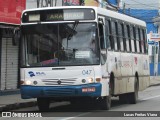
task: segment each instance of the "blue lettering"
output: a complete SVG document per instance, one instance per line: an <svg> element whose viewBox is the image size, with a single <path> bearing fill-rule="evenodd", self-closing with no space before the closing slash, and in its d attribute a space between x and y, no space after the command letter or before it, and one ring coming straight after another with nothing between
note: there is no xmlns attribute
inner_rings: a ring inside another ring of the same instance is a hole
<svg viewBox="0 0 160 120"><path fill-rule="evenodd" d="M82 73L84 75L90 75L92 71L93 70L83 70Z"/></svg>

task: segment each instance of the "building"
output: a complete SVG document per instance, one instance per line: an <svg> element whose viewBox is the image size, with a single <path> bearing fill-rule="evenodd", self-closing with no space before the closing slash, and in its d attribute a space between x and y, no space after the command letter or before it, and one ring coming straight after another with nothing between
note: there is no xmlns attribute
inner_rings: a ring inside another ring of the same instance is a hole
<svg viewBox="0 0 160 120"><path fill-rule="evenodd" d="M158 34L160 31L160 9L159 7L158 15L153 19L154 25L158 27ZM159 4L159 6L160 6L160 5Z"/></svg>
<svg viewBox="0 0 160 120"><path fill-rule="evenodd" d="M25 4L26 4L25 0L0 0L0 67L1 65L0 74L0 90L17 89L19 86L18 82L19 76L19 68L18 70L19 62L19 43L17 39L17 35L19 34L15 33L16 29L19 27L20 23L20 19L22 11L25 9Z"/></svg>

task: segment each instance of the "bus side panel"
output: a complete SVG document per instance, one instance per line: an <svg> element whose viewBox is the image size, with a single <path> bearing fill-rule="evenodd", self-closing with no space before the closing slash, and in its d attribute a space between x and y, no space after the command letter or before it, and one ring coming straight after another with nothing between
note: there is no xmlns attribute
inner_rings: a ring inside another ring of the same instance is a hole
<svg viewBox="0 0 160 120"><path fill-rule="evenodd" d="M120 58L121 60L120 56L120 52L108 51L108 55L107 53L108 57L107 56L108 60L107 58L108 65L108 69L109 73L113 72L115 78L114 81L114 94L119 94L120 92L120 87L122 82L121 75L121 71Z"/></svg>
<svg viewBox="0 0 160 120"><path fill-rule="evenodd" d="M133 62L133 74L134 78L137 72L138 73L139 81L139 90L142 90L143 86L143 78L140 71L141 71L142 67L141 69L142 66L141 61L143 60L143 56L139 56L138 54L133 54L133 58L132 56ZM134 79L135 81L135 78Z"/></svg>
<svg viewBox="0 0 160 120"><path fill-rule="evenodd" d="M97 78L101 78L100 84L102 85L101 92L101 96L108 96L109 94L109 83L108 85L109 81L110 80L106 77L109 76L109 75L106 68L106 62L105 64L101 66L102 65L94 67L94 71L95 77L94 75L95 79Z"/></svg>
<svg viewBox="0 0 160 120"><path fill-rule="evenodd" d="M133 57L133 74L134 76L136 72L138 73L139 83L139 89L140 91L146 89L146 87L148 87L150 82L149 73L149 60L148 55L144 55L140 54L142 55L138 54L134 54Z"/></svg>
<svg viewBox="0 0 160 120"><path fill-rule="evenodd" d="M150 84L150 74L149 70L150 72L149 65L149 56L147 55L143 55L143 64L142 62L143 66L143 72L144 78L143 76L143 81L144 85L143 83L143 89L147 88Z"/></svg>
<svg viewBox="0 0 160 120"><path fill-rule="evenodd" d="M121 84L122 93L133 92L134 88L133 87L134 80L134 76L132 72L133 72L132 59L132 54L128 53L126 53L122 52L121 55L121 67L122 79L124 84Z"/></svg>

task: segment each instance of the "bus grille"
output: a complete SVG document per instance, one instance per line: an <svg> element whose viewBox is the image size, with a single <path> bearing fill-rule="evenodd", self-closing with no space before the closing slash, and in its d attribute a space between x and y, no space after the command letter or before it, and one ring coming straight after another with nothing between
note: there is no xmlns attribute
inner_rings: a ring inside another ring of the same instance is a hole
<svg viewBox="0 0 160 120"><path fill-rule="evenodd" d="M69 78L67 79L43 79L42 82L46 85L56 86L63 85L63 86L68 85L73 85L76 81L77 78Z"/></svg>
<svg viewBox="0 0 160 120"><path fill-rule="evenodd" d="M49 96L69 96L75 94L75 90L73 89L61 88L61 89L47 90L45 90L45 93Z"/></svg>

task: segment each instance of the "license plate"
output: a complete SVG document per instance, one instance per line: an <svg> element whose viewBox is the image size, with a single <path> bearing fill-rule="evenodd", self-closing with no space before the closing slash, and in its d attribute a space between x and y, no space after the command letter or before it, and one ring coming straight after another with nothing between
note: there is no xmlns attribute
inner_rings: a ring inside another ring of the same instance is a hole
<svg viewBox="0 0 160 120"><path fill-rule="evenodd" d="M95 90L95 87L90 87L92 88L82 88L82 92L95 92L96 88Z"/></svg>

